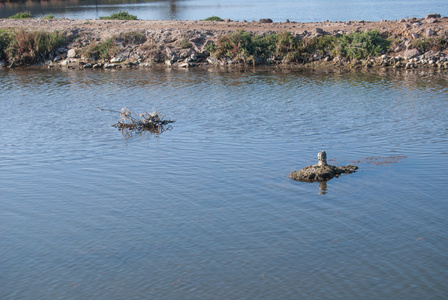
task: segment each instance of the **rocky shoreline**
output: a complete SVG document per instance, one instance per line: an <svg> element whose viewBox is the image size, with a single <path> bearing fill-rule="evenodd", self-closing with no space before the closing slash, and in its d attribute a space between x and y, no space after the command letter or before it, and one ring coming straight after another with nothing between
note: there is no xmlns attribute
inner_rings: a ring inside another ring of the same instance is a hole
<svg viewBox="0 0 448 300"><path fill-rule="evenodd" d="M212 21L148 21L76 20L58 19L48 20L32 19L16 20L4 19L0 20L0 29L4 32L16 32L23 29L27 32L37 31L46 32L62 32L65 36L66 43L50 51L33 64L51 68L102 69L163 67L170 68L221 67L225 68L252 65L317 69L333 68L352 69L386 68L409 69L425 68L448 69L448 17L442 17L436 13L420 19L415 18L392 21L371 22L362 21L306 23L288 22L275 23L268 19L250 22L239 22L228 20L222 22ZM211 51L212 47L221 37L234 32L247 32L257 36L288 33L293 38L304 43L323 37L339 37L354 33L360 33L375 31L390 44L386 51L382 50L380 54L359 59L340 56L328 51L317 50L306 54L297 59L272 55L263 59L252 56L248 61L225 55L218 56ZM31 65L11 58L1 57L0 67L18 67Z"/></svg>

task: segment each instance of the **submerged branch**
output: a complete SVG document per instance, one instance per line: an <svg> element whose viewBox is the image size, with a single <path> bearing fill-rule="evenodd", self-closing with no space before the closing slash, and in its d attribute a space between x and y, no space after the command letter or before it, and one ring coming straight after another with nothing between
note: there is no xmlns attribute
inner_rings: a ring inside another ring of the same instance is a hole
<svg viewBox="0 0 448 300"><path fill-rule="evenodd" d="M132 112L128 109L123 107L121 111L112 110L96 107L101 111L107 111L116 113L120 113L121 120L111 126L124 130L149 131L156 133L161 133L166 130L163 126L174 122L176 121L164 119L164 115L159 113L153 109L152 113L145 112L140 114L137 114L138 118L132 117Z"/></svg>

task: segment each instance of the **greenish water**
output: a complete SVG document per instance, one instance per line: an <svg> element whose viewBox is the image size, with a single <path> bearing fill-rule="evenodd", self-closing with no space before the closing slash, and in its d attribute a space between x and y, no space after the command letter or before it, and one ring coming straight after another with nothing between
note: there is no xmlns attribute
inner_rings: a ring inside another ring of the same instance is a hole
<svg viewBox="0 0 448 300"><path fill-rule="evenodd" d="M349 74L259 71L237 72L166 70L73 71L69 70L18 70L0 69L1 136L0 141L0 299L389 299L443 299L447 291L447 235L446 167L448 163L448 78L446 74L421 72ZM172 129L159 135L146 134L127 136L110 126L118 121L119 115L97 110L96 106L118 110L125 106L136 112L151 111L153 107L175 121ZM332 163L342 165L358 160L359 172L329 181L325 189L317 184L294 182L287 177L290 172L316 162L316 154L325 149Z"/></svg>

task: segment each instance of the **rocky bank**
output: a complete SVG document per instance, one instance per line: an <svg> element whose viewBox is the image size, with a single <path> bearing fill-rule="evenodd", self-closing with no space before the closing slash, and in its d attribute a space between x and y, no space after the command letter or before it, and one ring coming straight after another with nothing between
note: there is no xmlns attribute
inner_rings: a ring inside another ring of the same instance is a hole
<svg viewBox="0 0 448 300"><path fill-rule="evenodd" d="M47 57L43 57L39 64L48 68L60 67L85 69L90 68L118 68L163 66L169 68L186 68L212 66L222 67L237 66L242 64L229 58L215 58L208 50L208 45L215 42L220 36L241 30L258 35L289 32L297 39L305 40L323 36L340 36L355 32L378 31L383 38L393 41L389 50L376 57L369 57L365 59L349 59L325 53L311 54L310 59L299 63L275 57L259 62L252 63L286 67L325 68L345 68L352 69L381 67L410 69L427 68L448 69L448 17L443 17L437 14L431 14L419 19L414 18L390 21L372 22L362 20L342 22L301 23L288 21L275 23L268 19L250 22L241 22L226 20L221 22L213 21L152 21L138 20L134 21L54 19L50 20L32 19L17 20L7 19L0 20L0 30L17 31L21 29L28 31L62 31L67 37L66 45L54 49ZM107 58L92 57L89 53L91 46L113 38L113 53ZM425 51L415 45L438 40L438 47L425 47ZM14 63L4 59L0 61L0 66L15 67Z"/></svg>

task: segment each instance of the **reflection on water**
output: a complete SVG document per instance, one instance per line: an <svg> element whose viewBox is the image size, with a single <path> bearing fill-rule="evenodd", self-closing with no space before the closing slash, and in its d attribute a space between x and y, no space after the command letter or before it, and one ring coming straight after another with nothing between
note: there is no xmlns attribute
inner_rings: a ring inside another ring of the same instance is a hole
<svg viewBox="0 0 448 300"><path fill-rule="evenodd" d="M447 205L445 192L448 140L448 78L446 73L424 74L408 72L352 73L347 74L254 70L247 72L227 72L223 70L20 70L0 69L0 104L2 108L0 149L0 265L0 299L326 299L386 299L393 295L398 299L443 299L448 287L446 251ZM117 122L117 115L98 111L97 106L118 110L126 106L135 111L147 111L154 107L176 121L172 131L158 135L124 136L110 125ZM326 149L338 163L360 161L360 171L318 185L293 181L287 177L290 172L315 162L316 152ZM396 157L405 157L396 163L377 166L362 159Z"/></svg>

